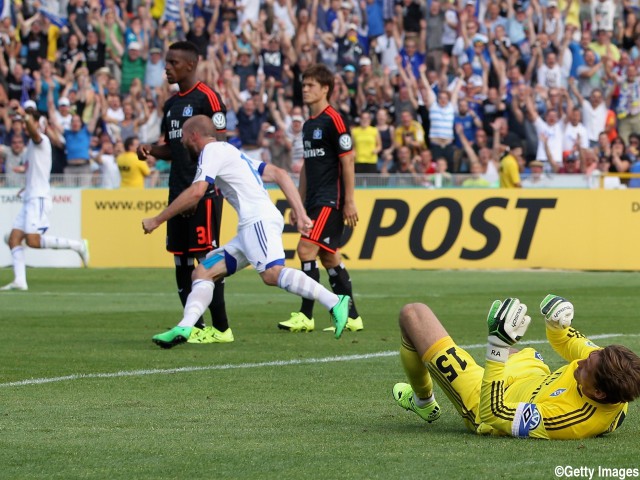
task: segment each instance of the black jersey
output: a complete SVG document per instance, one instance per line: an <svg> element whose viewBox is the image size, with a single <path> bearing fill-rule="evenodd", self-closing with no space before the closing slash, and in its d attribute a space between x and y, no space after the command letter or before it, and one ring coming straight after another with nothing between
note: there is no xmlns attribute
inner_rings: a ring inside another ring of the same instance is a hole
<svg viewBox="0 0 640 480"><path fill-rule="evenodd" d="M342 165L340 161L340 157L352 152L352 141L348 127L343 118L332 106L328 106L322 113L307 120L303 127L304 164L306 179L306 189L305 208L308 210L318 206L328 206L341 209L344 203L344 186L342 176Z"/></svg>
<svg viewBox="0 0 640 480"><path fill-rule="evenodd" d="M226 132L226 108L219 94L203 83L199 81L192 89L183 93L179 92L167 100L165 104L162 125L165 141L171 148L172 161L169 180L169 202L173 201L179 194L191 185L195 177L197 163L191 160L188 152L181 143L182 137L182 127L187 120L196 115L204 115L211 117L216 130L221 133Z"/></svg>

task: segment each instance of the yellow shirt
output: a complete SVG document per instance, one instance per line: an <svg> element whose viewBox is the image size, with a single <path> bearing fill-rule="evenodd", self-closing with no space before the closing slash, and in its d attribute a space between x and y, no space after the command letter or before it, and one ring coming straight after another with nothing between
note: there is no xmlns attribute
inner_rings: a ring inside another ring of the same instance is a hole
<svg viewBox="0 0 640 480"><path fill-rule="evenodd" d="M493 429L492 433L522 437L552 439L570 439L589 438L611 432L621 425L628 408L628 403L602 404L592 400L583 395L574 377L578 361L587 357L591 352L600 348L573 328L559 330L547 328L547 339L556 352L571 363L551 373L540 357L538 361L539 365L530 364L527 369L523 363L518 369L509 368L510 359L505 363L488 360L485 366L480 398L480 417L483 423L477 430L481 433L488 433L486 426Z"/></svg>
<svg viewBox="0 0 640 480"><path fill-rule="evenodd" d="M500 163L500 169L499 173L500 179L500 188L516 188L521 182L519 171L518 163L515 157L511 154L507 154L502 159Z"/></svg>
<svg viewBox="0 0 640 480"><path fill-rule="evenodd" d="M127 152L120 154L117 158L117 162L121 177L121 188L144 188L144 178L150 174L150 169L146 161L139 161L136 152Z"/></svg>
<svg viewBox="0 0 640 480"><path fill-rule="evenodd" d="M410 136L414 140L420 143L421 147L423 148L426 146L425 141L425 133L423 128L421 124L417 121L413 120L407 129L402 125L396 128L395 133L395 144L401 146L405 145L404 138L406 136Z"/></svg>
<svg viewBox="0 0 640 480"><path fill-rule="evenodd" d="M607 54L607 48L599 43L594 41L589 44L589 48L595 52L599 57L601 57ZM620 52L617 46L613 44L610 44L610 57L617 63L620 59Z"/></svg>
<svg viewBox="0 0 640 480"><path fill-rule="evenodd" d="M355 157L355 162L362 164L376 164L378 157L375 151L377 144L378 131L374 126L364 127L356 126L351 130L351 134L354 143Z"/></svg>

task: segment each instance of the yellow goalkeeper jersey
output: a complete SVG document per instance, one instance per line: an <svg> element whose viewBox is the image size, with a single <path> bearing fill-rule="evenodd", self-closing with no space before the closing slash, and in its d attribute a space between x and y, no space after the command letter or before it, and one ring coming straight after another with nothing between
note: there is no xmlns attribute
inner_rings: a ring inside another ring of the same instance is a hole
<svg viewBox="0 0 640 480"><path fill-rule="evenodd" d="M578 361L587 357L591 352L600 348L576 330L572 328L561 330L547 328L547 337L554 350L570 363L552 372L539 360L543 368L532 364L530 369L525 364L513 369L508 360L506 364L490 360L486 362L482 383L479 408L482 423L478 429L478 433L493 433L524 437L552 439L566 439L587 438L609 433L621 425L627 412L628 403L602 404L592 400L583 395L574 377Z"/></svg>

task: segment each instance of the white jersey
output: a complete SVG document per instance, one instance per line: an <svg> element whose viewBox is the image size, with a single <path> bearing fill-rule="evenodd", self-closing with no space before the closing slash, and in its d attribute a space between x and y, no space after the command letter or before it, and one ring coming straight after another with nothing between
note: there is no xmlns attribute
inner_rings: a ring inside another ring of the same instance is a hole
<svg viewBox="0 0 640 480"><path fill-rule="evenodd" d="M44 197L49 197L50 193L50 174L52 166L52 152L50 140L45 134L40 133L41 141L39 144L35 144L32 139L28 141L27 150L27 160L28 164L26 172L26 179L24 195L25 202L31 198Z"/></svg>
<svg viewBox="0 0 640 480"><path fill-rule="evenodd" d="M238 214L238 230L261 220L282 219L282 215L272 202L264 186L261 176L266 164L250 158L229 143L223 142L212 142L207 144L201 152L194 182L204 181L210 184L215 183L227 200Z"/></svg>

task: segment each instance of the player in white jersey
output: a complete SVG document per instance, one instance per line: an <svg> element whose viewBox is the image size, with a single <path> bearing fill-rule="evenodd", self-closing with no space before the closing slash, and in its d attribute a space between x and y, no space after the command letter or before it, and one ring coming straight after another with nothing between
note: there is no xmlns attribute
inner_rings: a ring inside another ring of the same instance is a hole
<svg viewBox="0 0 640 480"><path fill-rule="evenodd" d="M71 249L77 252L80 256L84 265L87 266L89 257L87 244L86 240L82 241L44 235L49 227L49 215L52 205L50 193L50 174L52 162L50 139L44 134L46 127L46 119L38 114L35 103L29 100L25 103L23 108L18 107L18 113L25 119L26 131L29 138L27 149L27 158L26 183L24 188L21 192L23 203L22 207L14 222L7 241L11 250L14 274L14 280L0 289L0 291L17 290L27 290L26 269L24 251L24 244L31 248Z"/></svg>
<svg viewBox="0 0 640 480"><path fill-rule="evenodd" d="M227 244L210 252L194 271L192 289L185 306L183 318L177 326L166 332L154 336L152 340L162 348L170 348L188 340L193 327L209 304L213 296L214 282L251 264L267 285L276 286L303 297L316 300L330 311L336 338L340 338L347 321L350 301L350 297L334 294L299 270L284 267L285 257L282 239L284 219L269 197L263 182L276 182L285 195L295 215L298 230L302 233L308 233L313 225L305 210L295 185L285 171L275 166L251 159L227 142L216 142L214 126L208 117L200 114L188 120L183 126L182 142L194 159L198 158L198 166L194 182L156 217L144 219L142 225L145 233L151 233L163 223L178 214L194 207L214 182L238 214L238 234Z"/></svg>

